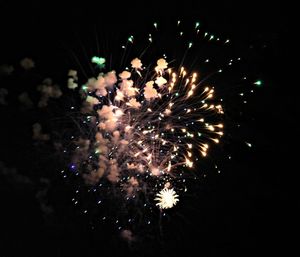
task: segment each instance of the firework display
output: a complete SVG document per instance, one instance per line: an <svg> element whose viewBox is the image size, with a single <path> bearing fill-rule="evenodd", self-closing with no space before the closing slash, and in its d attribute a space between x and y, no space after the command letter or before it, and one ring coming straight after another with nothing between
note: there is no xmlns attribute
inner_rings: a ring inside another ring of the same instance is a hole
<svg viewBox="0 0 300 257"><path fill-rule="evenodd" d="M0 164L2 232L1 256L91 256L223 256L266 255L283 245L279 230L288 226L280 211L290 213L279 205L290 199L280 184L293 173L291 141L279 137L288 128L297 128L296 93L283 98L282 89L285 84L281 82L282 68L290 49L281 42L288 29L281 3L218 1L160 2L150 1L114 1L58 3L5 1L0 7L2 26L1 34L0 73L1 153Z"/></svg>
<svg viewBox="0 0 300 257"><path fill-rule="evenodd" d="M223 69L219 68L209 75L202 75L203 71L184 64L196 43L219 43L221 47L230 43L230 39L222 39L200 29L200 23L196 22L193 31L196 42L178 42L184 47L183 56L169 58L164 54L160 55L156 53L152 56L159 56L153 60L147 56L148 64L142 58L155 42L154 35L148 34L148 45L141 55L131 56L128 49L135 41L134 36L129 36L127 44L122 46L124 53L120 63L125 63L125 68L112 69L114 63L108 64L106 57L92 56L90 62L95 65L95 76L89 78L79 87L78 72L70 69L68 84L69 89L78 91L81 98L81 106L71 107L80 110L78 125L82 131L65 143L72 147L65 150L69 155L68 169L61 171L65 178L70 173L81 179L71 201L85 214L93 213L94 219L113 223L121 231L128 230L140 223L150 224L158 219L151 213L162 212L175 208L188 189L185 182L188 177L197 177L199 164L204 163L209 156L211 149L218 148L223 137L226 120L223 105L223 99L215 96L217 91L212 80L207 79L213 75L222 73ZM234 63L242 60L239 56L236 60L230 59L226 66L230 68ZM184 35L180 30L175 36L179 39ZM118 208L112 210L112 205L117 202ZM154 22L154 29L158 31L158 24ZM178 21L176 27L180 29L181 21ZM210 63L210 59L205 59L204 64ZM215 162L214 167L220 172ZM127 64L123 56L127 56Z"/></svg>
<svg viewBox="0 0 300 257"><path fill-rule="evenodd" d="M94 151L97 165L89 164L91 170L88 174L87 169L83 169L83 176L87 183L94 185L104 176L113 184L121 183L126 189L128 195L133 195L134 191L143 187L141 183L150 176L157 177L168 175L175 176L179 167L193 167L193 156L194 152L205 157L211 143L218 143L220 138L223 134L222 130L223 126L218 116L223 115L222 106L213 102L214 89L200 85L197 81L197 74L188 75L183 67L178 74L169 67L165 59L159 59L153 73L147 71L148 77L143 77L141 60L134 58L131 63L133 71L123 71L118 74L119 81L114 70L105 74L101 74L95 79L90 79L84 87L84 91L88 92L83 111L88 112L87 107L95 108L96 116L89 116L89 118L96 122L97 131L94 140L85 141L83 149ZM75 154L74 162L78 167L84 160ZM78 151L82 157L82 147L78 148ZM129 78L136 76L135 81Z"/></svg>
<svg viewBox="0 0 300 257"><path fill-rule="evenodd" d="M111 52L89 56L87 67L92 67L93 74L88 76L84 69L69 68L64 80L65 86L58 85L50 78L44 78L36 88L39 95L37 106L43 116L44 111L53 112L58 106L55 102L61 102L59 113L63 113L61 119L55 114L48 123L51 128L48 135L43 128L46 123L36 120L32 127L32 139L36 142L51 142L60 158L58 164L59 170L68 185L74 190L70 199L76 210L89 218L93 224L102 223L111 223L123 238L130 241L152 227L161 226L161 218L183 206L191 184L198 183L200 176L207 176L200 171L206 164L208 159L213 169L220 173L217 160L222 156L212 153L223 146L223 140L232 125L228 118L223 97L225 92L214 78L228 71L242 60L240 56L227 56L215 57L215 47L226 48L231 44L231 39L219 37L203 29L198 21L186 28L184 22L178 21L172 25L175 29L165 28L170 35L167 40L162 40L164 33L156 21L146 35L128 36L125 44L116 45L119 49ZM22 92L17 98L25 110L33 109L34 104L28 92ZM28 73L37 66L31 58L23 58L19 65ZM245 95L253 92L253 88L246 87L234 91L246 103ZM257 86L263 84L260 79L251 84ZM2 102L5 103L5 91L2 92ZM226 159L231 159L230 153L224 153ZM252 146L250 142L245 142L248 147ZM213 58L216 64L211 65ZM111 53L116 57L112 60ZM248 81L243 76L242 81Z"/></svg>

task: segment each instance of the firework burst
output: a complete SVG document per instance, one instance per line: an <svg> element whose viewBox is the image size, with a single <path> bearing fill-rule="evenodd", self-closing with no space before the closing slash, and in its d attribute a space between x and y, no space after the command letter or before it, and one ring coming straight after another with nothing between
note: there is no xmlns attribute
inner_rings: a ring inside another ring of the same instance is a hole
<svg viewBox="0 0 300 257"><path fill-rule="evenodd" d="M155 199L155 200L159 202L156 205L160 207L158 208L165 209L171 208L176 205L179 200L177 195L173 188L171 189L164 188L164 189L160 191Z"/></svg>
<svg viewBox="0 0 300 257"><path fill-rule="evenodd" d="M155 177L176 176L181 167L193 168L193 154L205 156L211 143L218 143L220 138L223 134L223 124L221 123L222 107L213 97L214 91L213 87L205 86L197 82L197 73L190 74L182 67L178 70L168 67L167 61L163 58L158 59L153 70L145 70L140 59L136 58L131 61L131 71L124 70L117 76L115 70L107 73L100 73L98 77L89 79L83 87L86 93L86 100L83 111L89 113L89 117L93 117L96 134L94 139L86 141L86 145L83 149L95 152L89 166L93 169L89 173L82 169L83 175L87 183L95 185L104 177L114 184L121 184L127 195L132 195L136 189L141 188L149 176ZM74 161L78 167L83 160L75 154ZM82 153L82 147L78 151ZM168 182L167 177L163 181Z"/></svg>
<svg viewBox="0 0 300 257"><path fill-rule="evenodd" d="M112 66L104 56L92 56L90 62L96 65L96 75L85 80L81 86L77 71L71 69L68 74L68 88L74 92L78 91L81 97L80 114L80 133L70 138L72 149L64 150L69 153L68 166L71 171L83 179L84 183L80 181L72 201L83 208L83 213L87 214L90 210L97 209L97 211L91 211L96 218L105 221L109 220L121 230L132 228L134 223L141 223L151 224L153 213L174 208L187 190L185 179L189 177L197 177L199 163L204 162L216 144L220 143L224 134L224 119L223 99L218 97L218 90L209 78L213 75L222 73L224 68L218 68L204 76L204 72L194 65L185 64L189 53L197 45L189 41L180 52L182 57L170 59L164 53L144 57L145 53L155 41L153 35L149 34L149 45L139 54L129 55L129 49L135 40L133 36L129 36L126 44L122 46L123 53L120 59L122 69L116 64L116 69L106 68ZM209 42L219 43L223 46L230 43L230 39L223 39L201 30L198 21L193 29L196 37ZM94 204L90 204L90 196L86 196L86 191L91 194ZM231 67L235 60L231 59L225 66ZM180 31L175 37L182 38L184 33ZM202 61L206 64L211 62L207 58ZM112 201L119 208L113 209ZM158 26L156 22L154 26L156 31Z"/></svg>

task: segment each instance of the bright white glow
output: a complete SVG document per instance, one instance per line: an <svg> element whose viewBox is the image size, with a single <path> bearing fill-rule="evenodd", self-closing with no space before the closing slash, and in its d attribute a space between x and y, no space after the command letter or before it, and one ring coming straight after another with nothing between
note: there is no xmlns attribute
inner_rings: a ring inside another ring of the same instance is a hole
<svg viewBox="0 0 300 257"><path fill-rule="evenodd" d="M173 188L171 189L165 188L159 192L156 196L155 201L157 201L159 202L155 205L158 206L160 207L158 208L165 209L171 208L175 205L176 205L179 200L177 195Z"/></svg>

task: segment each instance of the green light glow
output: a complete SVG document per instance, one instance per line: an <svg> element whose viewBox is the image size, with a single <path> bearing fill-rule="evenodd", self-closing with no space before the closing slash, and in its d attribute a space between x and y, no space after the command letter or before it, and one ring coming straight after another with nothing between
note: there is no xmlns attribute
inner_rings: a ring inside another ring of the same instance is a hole
<svg viewBox="0 0 300 257"><path fill-rule="evenodd" d="M105 58L94 56L93 56L91 60L91 62L96 64L101 68L103 68L105 65L105 60L106 62Z"/></svg>
<svg viewBox="0 0 300 257"><path fill-rule="evenodd" d="M263 83L261 80L256 80L258 81L254 82L255 85L259 87L261 87Z"/></svg>
<svg viewBox="0 0 300 257"><path fill-rule="evenodd" d="M132 43L133 43L134 36L133 38L132 34L130 37L129 35L128 41Z"/></svg>

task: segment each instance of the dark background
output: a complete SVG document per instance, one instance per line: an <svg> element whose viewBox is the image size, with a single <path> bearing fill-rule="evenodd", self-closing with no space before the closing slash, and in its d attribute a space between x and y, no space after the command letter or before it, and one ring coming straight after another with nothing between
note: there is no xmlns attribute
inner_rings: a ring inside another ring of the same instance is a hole
<svg viewBox="0 0 300 257"><path fill-rule="evenodd" d="M51 193L55 213L49 222L45 222L44 215L35 196L37 188L23 188L16 183L4 180L1 184L1 212L4 216L1 226L0 256L171 256L183 255L188 256L265 256L280 252L287 254L290 248L285 246L284 242L288 233L289 223L286 219L287 205L287 194L283 186L285 180L293 171L291 162L287 161L290 140L286 130L295 126L294 118L300 113L296 108L296 95L285 96L285 92L290 91L287 85L283 84L283 72L284 58L288 52L282 45L286 24L283 6L279 1L266 2L254 1L188 1L168 3L140 1L88 3L86 0L80 3L56 4L41 1L24 3L8 2L0 2L1 44L0 53L1 63L15 63L24 57L32 57L37 63L58 71L62 68L69 67L74 59L65 57L65 50L78 45L78 41L72 42L78 32L78 38L87 37L85 31L101 30L102 26L109 30L117 30L120 35L130 32L132 26L136 31L143 31L146 25L156 20L167 23L178 19L191 21L198 20L205 23L209 29L228 36L237 43L237 52L253 48L253 56L247 55L255 64L257 77L262 79L264 84L250 101L248 109L245 110L248 115L247 128L244 132L255 147L249 149L238 146L233 152L235 159L231 166L227 165L221 175L208 177L208 181L200 185L196 208L188 208L189 200L181 209L182 218L175 217L167 226L166 239L160 245L155 238L130 247L118 239L117 235L107 227L93 229L87 220L80 215L74 214L69 199L68 191L63 191L64 185L60 177L55 178L56 189L59 193ZM26 175L37 176L32 174L36 156L24 138L31 133L24 126L34 120L34 116L30 121L18 116L18 111L13 108L1 110L1 130L1 160L9 167L17 167ZM21 93L20 89L12 89L12 92ZM90 44L85 41L86 52Z"/></svg>

